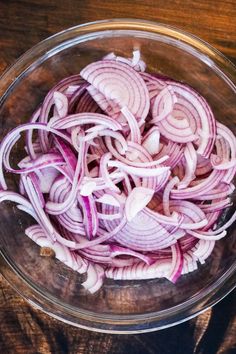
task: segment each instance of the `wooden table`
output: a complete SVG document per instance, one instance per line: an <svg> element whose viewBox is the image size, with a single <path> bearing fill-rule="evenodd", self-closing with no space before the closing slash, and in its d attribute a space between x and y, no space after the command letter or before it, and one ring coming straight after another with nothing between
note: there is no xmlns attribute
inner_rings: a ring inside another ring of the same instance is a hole
<svg viewBox="0 0 236 354"><path fill-rule="evenodd" d="M236 302L235 292L231 294L212 309L192 320L173 328L153 333L141 335L112 335L86 332L61 323L34 309L17 295L1 277L0 304L0 353L5 354L67 353L106 354L120 353L139 354L151 353L156 354L188 354L192 353L207 354L231 354L236 353L236 318L235 314ZM209 42L225 54L236 64L236 0L169 0L123 1L64 0L0 0L0 73L24 52L39 41L65 28L85 22L108 18L120 17L141 18L152 20L177 26L194 34Z"/></svg>

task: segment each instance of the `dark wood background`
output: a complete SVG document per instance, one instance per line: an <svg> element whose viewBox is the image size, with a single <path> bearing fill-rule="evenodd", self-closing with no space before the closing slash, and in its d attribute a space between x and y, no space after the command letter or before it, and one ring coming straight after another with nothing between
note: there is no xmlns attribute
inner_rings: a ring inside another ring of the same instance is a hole
<svg viewBox="0 0 236 354"><path fill-rule="evenodd" d="M118 354L122 353L137 354L179 354L231 354L236 353L236 299L235 292L231 294L212 309L192 320L172 328L158 332L140 335L113 335L94 333L77 329L61 323L34 309L17 295L1 277L0 280L0 354L22 354L74 353L85 354ZM102 1L86 0L0 0L0 74L24 52L36 43L57 32L71 26L94 20L118 17L143 18L177 26L194 34L209 42L223 53L236 64L236 0L149 0L143 1L106 0Z"/></svg>

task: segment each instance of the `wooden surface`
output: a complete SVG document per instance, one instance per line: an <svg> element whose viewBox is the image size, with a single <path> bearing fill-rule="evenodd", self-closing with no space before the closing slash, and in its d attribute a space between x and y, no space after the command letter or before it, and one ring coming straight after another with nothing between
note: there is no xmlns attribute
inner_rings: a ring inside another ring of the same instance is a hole
<svg viewBox="0 0 236 354"><path fill-rule="evenodd" d="M147 353L160 354L188 354L192 353L207 354L231 354L236 353L236 318L235 314L236 302L235 291L220 303L197 318L175 327L159 332L141 335L123 336L92 333L65 325L32 308L13 291L1 277L0 282L0 353L33 354L62 353L111 354L116 353L143 354ZM209 42L224 53L236 64L236 1L232 0L219 1L213 0L182 0L130 1L56 0L0 0L0 73L30 47L48 36L66 28L80 23L108 18L119 17L143 18L177 26L190 32Z"/></svg>

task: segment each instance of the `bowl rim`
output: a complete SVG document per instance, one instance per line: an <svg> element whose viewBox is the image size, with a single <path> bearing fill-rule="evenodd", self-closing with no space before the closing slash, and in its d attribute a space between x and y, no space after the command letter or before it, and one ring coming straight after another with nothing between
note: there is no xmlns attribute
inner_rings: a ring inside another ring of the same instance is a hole
<svg viewBox="0 0 236 354"><path fill-rule="evenodd" d="M231 291L233 290L236 285L232 278L236 270L236 262L222 275L214 283L207 286L202 292L179 304L161 311L136 315L115 315L99 314L84 310L77 309L77 315L73 319L80 320L83 316L87 325L67 319L55 312L51 312L50 305L53 304L59 306L68 313L71 311L71 306L66 306L59 302L52 296L50 297L42 293L37 286L26 279L16 265L12 264L2 249L0 249L1 260L0 261L1 271L4 277L13 288L23 297L35 307L39 308L51 316L78 327L102 332L115 333L139 333L152 331L172 326L187 320L195 316L204 311L218 302ZM20 77L25 72L33 65L35 57L46 48L56 48L68 39L68 35L77 34L80 36L93 33L99 33L105 30L136 30L149 33L161 33L184 42L202 52L216 63L224 75L227 82L233 88L236 94L236 89L234 84L236 81L236 66L219 51L203 40L194 35L173 26L139 19L128 19L112 19L90 22L71 27L55 34L43 40L24 53L13 65L6 69L0 77L0 93L3 92L0 98L0 106L9 90ZM182 309L182 317L180 316L173 322L170 321L174 314L177 314L180 308ZM167 313L170 315L169 322L164 322L158 317ZM17 287L12 280L13 274L18 276L21 285ZM102 325L100 321L107 322L102 329L95 326L91 327L92 320L96 324ZM29 288L31 295L26 297L24 290L25 286ZM15 80L9 84L8 77L15 73ZM227 282L228 285L222 294L222 287ZM41 299L41 302L36 301L35 296ZM197 305L194 311L190 311L194 306ZM49 303L45 306L45 299ZM25 71L22 72L22 64Z"/></svg>

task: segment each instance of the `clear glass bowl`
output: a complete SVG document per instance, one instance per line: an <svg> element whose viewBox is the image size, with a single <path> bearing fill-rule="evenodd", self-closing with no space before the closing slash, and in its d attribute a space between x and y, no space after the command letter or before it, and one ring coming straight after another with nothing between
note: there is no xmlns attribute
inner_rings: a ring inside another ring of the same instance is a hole
<svg viewBox="0 0 236 354"><path fill-rule="evenodd" d="M135 333L151 331L168 327L186 320L200 313L216 303L232 290L235 284L236 254L236 230L233 225L229 230L227 238L218 241L211 257L196 271L183 277L174 285L164 279L137 281L117 281L107 280L101 290L92 296L81 287L81 276L56 260L39 256L39 247L24 235L24 228L33 222L26 214L22 213L11 203L0 204L1 272L11 285L34 306L63 321L76 326L102 332L121 333ZM236 71L234 66L221 54L206 43L193 36L172 27L140 20L107 20L81 25L64 31L40 43L23 55L0 79L0 137L4 136L10 129L27 120L50 88L58 81L66 76L77 73L87 64L98 59L112 51L120 55L130 56L134 48L139 48L149 71L160 73L189 84L202 94L209 102L217 119L227 125L236 133ZM23 143L19 143L14 157L19 159L22 152ZM14 189L16 180L7 173L8 184ZM223 214L225 220L232 211L233 206Z"/></svg>

